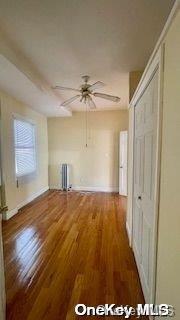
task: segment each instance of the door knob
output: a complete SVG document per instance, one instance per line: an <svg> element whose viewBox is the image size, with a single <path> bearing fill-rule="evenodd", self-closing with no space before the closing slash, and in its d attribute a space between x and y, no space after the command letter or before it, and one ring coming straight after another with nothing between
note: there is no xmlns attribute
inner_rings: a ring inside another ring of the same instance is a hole
<svg viewBox="0 0 180 320"><path fill-rule="evenodd" d="M120 166L120 168L123 168L123 166Z"/></svg>
<svg viewBox="0 0 180 320"><path fill-rule="evenodd" d="M142 197L140 196L138 196L138 200L142 200Z"/></svg>

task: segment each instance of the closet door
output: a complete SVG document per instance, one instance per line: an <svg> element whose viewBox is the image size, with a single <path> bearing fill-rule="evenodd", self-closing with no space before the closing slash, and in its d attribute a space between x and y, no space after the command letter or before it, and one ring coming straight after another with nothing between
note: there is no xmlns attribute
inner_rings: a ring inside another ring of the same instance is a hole
<svg viewBox="0 0 180 320"><path fill-rule="evenodd" d="M155 176L156 160L157 138L157 117L158 95L158 71L156 71L137 103L135 107L135 126L134 149L134 185L133 208L133 247L143 290L146 302L153 303L152 299L153 295L153 279L154 257L154 247L155 217Z"/></svg>
<svg viewBox="0 0 180 320"><path fill-rule="evenodd" d="M5 205L5 201L4 186L2 176L2 163L1 144L1 140L2 134L1 129L1 100L0 103L0 318L1 320L5 320L5 287L4 268L3 250L2 239L2 215L7 209L7 207Z"/></svg>

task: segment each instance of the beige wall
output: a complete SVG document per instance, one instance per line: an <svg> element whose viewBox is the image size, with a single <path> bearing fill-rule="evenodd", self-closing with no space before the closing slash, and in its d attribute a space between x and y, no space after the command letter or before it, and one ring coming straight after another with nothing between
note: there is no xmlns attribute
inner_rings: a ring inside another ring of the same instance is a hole
<svg viewBox="0 0 180 320"><path fill-rule="evenodd" d="M85 112L78 112L73 114L73 117L67 118L52 118L48 119L49 153L49 168L50 188L60 188L60 164L64 162L71 164L71 180L73 187L78 188L100 190L118 190L118 166L119 132L128 128L128 115L127 111L106 111L104 112L92 112L88 113L88 148L85 147L86 140L85 121Z"/></svg>
<svg viewBox="0 0 180 320"><path fill-rule="evenodd" d="M47 121L46 117L36 112L4 93L0 92L1 107L2 117L2 141L3 169L3 173L5 185L5 191L7 204L9 208L8 215L14 212L16 212L18 207L26 203L28 199L32 199L36 195L40 193L47 188L48 184L48 154L47 131ZM29 119L33 120L37 126L37 152L38 168L36 177L32 178L25 182L19 184L19 189L16 185L15 172L14 146L13 133L13 115L14 113Z"/></svg>
<svg viewBox="0 0 180 320"><path fill-rule="evenodd" d="M129 73L129 102L130 102L135 92L140 80L143 73L143 71L133 71Z"/></svg>
<svg viewBox="0 0 180 320"><path fill-rule="evenodd" d="M174 320L180 320L180 12L175 19L165 39L165 67L164 71L163 120L162 145L162 157L161 176L160 191L159 226L159 232L157 270L157 303L165 303L172 304L175 308L176 314Z"/></svg>

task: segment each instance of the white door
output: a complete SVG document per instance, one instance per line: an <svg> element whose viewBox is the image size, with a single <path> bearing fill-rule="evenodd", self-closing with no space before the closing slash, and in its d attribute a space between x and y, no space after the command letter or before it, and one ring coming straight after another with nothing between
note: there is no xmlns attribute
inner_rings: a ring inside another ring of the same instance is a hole
<svg viewBox="0 0 180 320"><path fill-rule="evenodd" d="M5 318L5 288L4 269L3 253L2 238L2 213L7 209L4 204L5 199L4 194L4 190L3 185L1 160L1 139L0 142L0 319L4 320ZM1 130L1 109L0 111L0 132ZM0 133L0 138L1 136L1 131Z"/></svg>
<svg viewBox="0 0 180 320"><path fill-rule="evenodd" d="M157 70L135 107L135 128L134 151L134 184L133 207L133 248L138 268L145 299L147 303L153 303L153 288L154 284L153 280L154 270L154 259L155 220L155 175L156 161L157 139L157 116L158 94L158 71Z"/></svg>
<svg viewBox="0 0 180 320"><path fill-rule="evenodd" d="M125 196L127 196L127 145L128 135L127 131L122 131L120 132L119 145L119 194Z"/></svg>

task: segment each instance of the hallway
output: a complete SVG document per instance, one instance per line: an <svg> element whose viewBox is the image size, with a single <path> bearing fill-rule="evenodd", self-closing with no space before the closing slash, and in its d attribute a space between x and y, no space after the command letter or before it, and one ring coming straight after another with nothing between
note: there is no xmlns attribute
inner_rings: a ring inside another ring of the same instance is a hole
<svg viewBox="0 0 180 320"><path fill-rule="evenodd" d="M7 303L7 319L20 320L40 320L75 319L74 306L78 303L83 303L89 306L96 306L105 303L121 305L135 305L144 302L143 296L132 251L129 247L125 224L126 199L117 194L103 193L89 193L73 192L65 193L53 190L49 191L21 210L18 215L3 223L3 231Z"/></svg>

